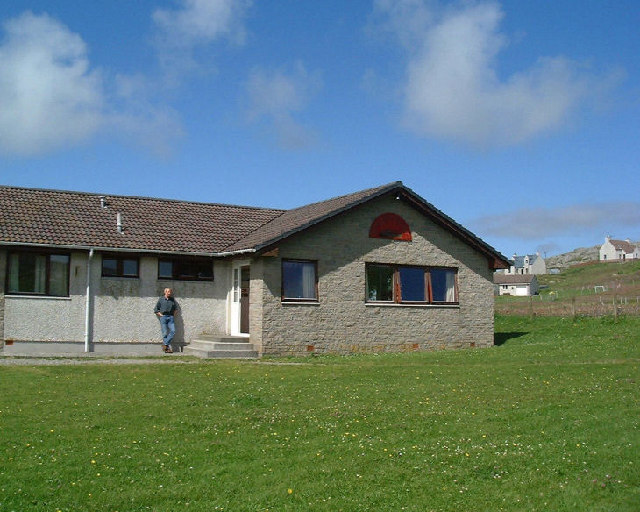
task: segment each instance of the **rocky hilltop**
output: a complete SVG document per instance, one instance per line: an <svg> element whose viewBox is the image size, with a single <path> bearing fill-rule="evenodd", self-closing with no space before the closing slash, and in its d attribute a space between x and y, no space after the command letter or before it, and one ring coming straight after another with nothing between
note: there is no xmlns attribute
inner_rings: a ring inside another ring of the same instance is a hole
<svg viewBox="0 0 640 512"><path fill-rule="evenodd" d="M572 251L550 257L545 260L547 271L553 268L564 269L574 265L591 261L598 261L600 245L590 247L578 248Z"/></svg>
<svg viewBox="0 0 640 512"><path fill-rule="evenodd" d="M572 251L550 257L545 260L547 271L553 268L564 269L577 264L600 260L599 259L599 252L601 245L594 245L596 246L579 248ZM635 242L635 244L640 244L640 242Z"/></svg>

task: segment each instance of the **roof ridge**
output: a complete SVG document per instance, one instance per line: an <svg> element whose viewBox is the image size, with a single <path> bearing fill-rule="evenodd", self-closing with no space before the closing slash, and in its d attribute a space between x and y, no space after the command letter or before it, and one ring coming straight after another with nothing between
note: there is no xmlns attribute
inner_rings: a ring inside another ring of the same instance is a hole
<svg viewBox="0 0 640 512"><path fill-rule="evenodd" d="M366 194L372 191L380 191L393 188L397 186L402 186L402 181L397 181L391 182L381 186L373 187L335 196L330 198L305 204L285 211L293 212L296 210L313 206L348 197L354 195Z"/></svg>
<svg viewBox="0 0 640 512"><path fill-rule="evenodd" d="M251 232L239 238L231 244L227 246L227 250L233 247L241 241L250 237L261 229L288 214L295 215L297 211L311 210L315 207L343 199L353 196L359 198L347 202L341 206L333 208L330 212L326 213L315 218L306 223L301 224L294 228L291 232L287 231L278 235L281 236L302 230L311 225L321 221L328 217L332 216L349 209L366 200L382 195L395 188L404 188L401 181L395 181L381 186L365 189L334 197L324 200L306 204L295 208L283 211L281 214L265 222Z"/></svg>
<svg viewBox="0 0 640 512"><path fill-rule="evenodd" d="M7 189L64 194L71 194L80 196L114 198L154 201L158 201L170 203L174 203L198 205L209 206L215 206L253 210L272 211L284 213L287 209L264 207L240 205L224 203L217 203L179 199L151 197L149 196L142 196L104 193L54 189L49 189L34 187L25 187L6 185L0 185L0 189Z"/></svg>

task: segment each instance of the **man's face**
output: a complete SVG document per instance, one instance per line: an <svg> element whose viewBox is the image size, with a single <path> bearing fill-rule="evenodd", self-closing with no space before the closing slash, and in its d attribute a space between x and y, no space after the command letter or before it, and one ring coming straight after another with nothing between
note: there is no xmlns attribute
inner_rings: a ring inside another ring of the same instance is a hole
<svg viewBox="0 0 640 512"><path fill-rule="evenodd" d="M168 288L167 287L164 291L164 294L165 298L168 298L172 296L172 289Z"/></svg>

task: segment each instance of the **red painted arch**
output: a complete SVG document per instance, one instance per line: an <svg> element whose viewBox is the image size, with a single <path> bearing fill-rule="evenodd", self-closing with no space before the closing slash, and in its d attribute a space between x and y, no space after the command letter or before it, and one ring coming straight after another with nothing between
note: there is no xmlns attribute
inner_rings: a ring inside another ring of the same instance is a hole
<svg viewBox="0 0 640 512"><path fill-rule="evenodd" d="M406 221L400 216L394 213L383 213L374 220L370 228L369 235L370 238L380 238L407 241L412 241L411 231Z"/></svg>

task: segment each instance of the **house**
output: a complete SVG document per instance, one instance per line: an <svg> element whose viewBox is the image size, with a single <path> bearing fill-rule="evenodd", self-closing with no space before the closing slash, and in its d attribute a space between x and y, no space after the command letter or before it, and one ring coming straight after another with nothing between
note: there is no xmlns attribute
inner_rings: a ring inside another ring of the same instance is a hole
<svg viewBox="0 0 640 512"><path fill-rule="evenodd" d="M600 261L617 262L636 259L640 259L640 247L636 244L632 243L628 238L625 240L615 240L607 236L604 243L600 248L599 253L599 257Z"/></svg>
<svg viewBox="0 0 640 512"><path fill-rule="evenodd" d="M517 274L495 273L494 276L494 283L496 286L496 295L505 295L526 296L537 295L539 291L539 283L535 274Z"/></svg>
<svg viewBox="0 0 640 512"><path fill-rule="evenodd" d="M6 276L0 290L0 328L5 354L52 352L159 353L160 327L152 309L165 287L173 288L181 310L176 319L175 348L202 349L201 342L210 344L207 355L223 346L249 345L254 355L396 351L493 345L493 271L510 265L504 256L398 181L289 210L0 186L0 275Z"/></svg>
<svg viewBox="0 0 640 512"><path fill-rule="evenodd" d="M530 255L519 256L514 253L510 267L504 273L508 275L525 274L545 274L547 273L545 261L538 253Z"/></svg>

